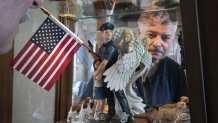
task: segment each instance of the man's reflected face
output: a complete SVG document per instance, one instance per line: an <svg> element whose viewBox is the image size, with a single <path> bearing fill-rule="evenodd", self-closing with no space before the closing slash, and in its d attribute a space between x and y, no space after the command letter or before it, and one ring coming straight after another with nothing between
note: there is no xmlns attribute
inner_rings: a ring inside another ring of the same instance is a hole
<svg viewBox="0 0 218 123"><path fill-rule="evenodd" d="M24 22L27 17L27 15L26 14L29 8L37 8L41 6L43 0L0 0L0 39L0 54L2 54L6 53L11 49L13 45L13 41L16 34L19 30L19 24L23 22Z"/></svg>
<svg viewBox="0 0 218 123"><path fill-rule="evenodd" d="M153 63L157 63L166 56L172 43L173 38L174 38L177 27L177 24L170 22L163 22L166 20L162 20L160 19L166 19L167 17L166 18L162 18L163 16L163 15L160 17L152 17L152 20L151 18L144 15L141 15L138 22L139 35L142 40L145 36L146 36L150 38L151 41L148 47L148 51L152 54L152 61Z"/></svg>
<svg viewBox="0 0 218 123"><path fill-rule="evenodd" d="M112 30L106 29L108 30L104 30L103 33L103 38L105 43L111 40L112 38L113 33Z"/></svg>

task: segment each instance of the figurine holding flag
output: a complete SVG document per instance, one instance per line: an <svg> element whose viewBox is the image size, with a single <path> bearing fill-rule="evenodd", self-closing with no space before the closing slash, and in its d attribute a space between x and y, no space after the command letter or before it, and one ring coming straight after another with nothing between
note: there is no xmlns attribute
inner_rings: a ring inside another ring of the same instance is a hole
<svg viewBox="0 0 218 123"><path fill-rule="evenodd" d="M111 39L112 39L114 26L112 23L107 22L103 24L102 24L100 28L100 32L101 30L103 34L104 43L101 47L99 51L100 61L97 61L94 65L96 69L96 70L93 74L94 79L97 80L104 80L104 76L103 75L104 71L111 67L117 61L119 53L118 54L118 49ZM115 115L116 114L115 107L115 101L114 94L115 94L124 113L128 115L127 123L132 123L133 121L132 116L128 103L126 96L123 90L120 90L114 91L107 87L107 83L104 82L103 84L103 88L106 95L108 107L108 115L105 122L108 123L110 122Z"/></svg>

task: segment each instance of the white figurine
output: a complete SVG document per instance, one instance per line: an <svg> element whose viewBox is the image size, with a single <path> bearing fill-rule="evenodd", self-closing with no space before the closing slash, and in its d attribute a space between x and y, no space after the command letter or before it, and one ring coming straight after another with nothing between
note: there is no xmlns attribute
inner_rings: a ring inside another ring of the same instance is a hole
<svg viewBox="0 0 218 123"><path fill-rule="evenodd" d="M80 104L76 105L74 105L71 107L69 112L68 113L67 119L67 123L71 122L69 121L74 122L76 121L81 122L88 123L89 118L90 119L93 119L94 111L94 100L91 98L90 97L86 98L84 101L83 99L81 106Z"/></svg>
<svg viewBox="0 0 218 123"><path fill-rule="evenodd" d="M126 123L128 119L129 116L130 115L125 112L122 112L120 116L120 122L122 123Z"/></svg>
<svg viewBox="0 0 218 123"><path fill-rule="evenodd" d="M138 96L137 95L132 88L132 83L139 77L143 75L147 72L150 67L152 62L151 55L147 50L145 45L144 44L139 38L130 28L122 27L123 28L118 28L114 29L113 40L119 49L120 50L120 54L118 59L117 62L108 69L102 74L106 76L103 82L108 82L107 87L111 90L117 91L118 90L125 90L126 95L129 103L129 106L133 115L137 114L144 113L144 108L146 105L142 103L142 98ZM136 70L140 65L140 70L136 71Z"/></svg>

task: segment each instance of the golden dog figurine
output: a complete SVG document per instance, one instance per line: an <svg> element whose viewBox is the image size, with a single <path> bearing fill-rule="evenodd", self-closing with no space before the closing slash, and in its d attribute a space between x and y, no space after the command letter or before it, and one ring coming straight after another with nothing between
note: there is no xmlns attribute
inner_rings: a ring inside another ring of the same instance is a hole
<svg viewBox="0 0 218 123"><path fill-rule="evenodd" d="M177 123L181 120L183 111L186 107L186 103L184 102L180 102L182 101L176 103L176 107L165 108L161 107L160 106L159 110L154 110L149 116L148 114L148 119L154 122L155 123L158 121L160 122L158 123L161 123L161 120L168 120L173 122L171 123Z"/></svg>

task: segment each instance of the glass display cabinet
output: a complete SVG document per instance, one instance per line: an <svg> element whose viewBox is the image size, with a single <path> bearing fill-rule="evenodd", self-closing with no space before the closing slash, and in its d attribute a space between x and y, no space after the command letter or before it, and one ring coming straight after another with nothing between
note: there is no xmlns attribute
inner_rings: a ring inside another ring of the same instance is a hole
<svg viewBox="0 0 218 123"><path fill-rule="evenodd" d="M153 32L146 33L149 28L146 21L142 21L150 18L146 15L153 13L154 15L160 12L167 12L171 20L176 21L176 29L166 54L168 58L177 63L180 70L184 71L187 79L186 85L189 102L183 116L182 122L187 123L191 122L196 123L217 122L217 100L215 100L217 90L215 84L217 80L216 75L217 68L216 59L213 61L213 57L217 52L216 47L212 41L216 41L216 26L217 21L210 22L209 20L218 20L213 16L217 14L215 8L217 8L215 2L204 2L185 0L94 0L45 0L43 6L56 17L61 22L73 32L89 46L92 50L98 54L102 46L103 35L100 29L102 24L106 22L111 22L114 26L113 34L123 37L118 32L123 29L129 29L133 32L136 39L141 41L144 47L144 51L148 51L151 42L143 39L146 37L153 38L160 33ZM0 56L1 69L0 80L3 84L0 87L1 92L0 99L1 97L0 112L2 118L0 122L5 123L22 123L26 122L37 123L49 123L54 121L56 123L66 123L69 118L69 122L80 122L77 118L68 117L69 110L74 111L74 108L81 109L82 101L88 97L94 97L95 93L95 82L93 78L94 69L93 64L95 61L89 51L82 45L72 59L68 66L62 74L55 86L50 92L46 93L34 85L30 84L29 80L15 72L11 68L7 67L9 63L8 59L12 60L14 55L18 52L24 42L15 41L14 52L11 52L5 56ZM31 12L34 16L26 23L22 24L20 33L15 40L20 40L24 41L29 39L28 35L34 32L45 17L40 10ZM137 113L130 109L136 123L147 122L147 113L145 109L141 110ZM143 101L139 91L133 87L140 88L133 81L130 86L134 94L125 92L127 98L131 95L138 96L137 101ZM154 25L158 23L158 19L164 18L167 16L160 16L157 18L154 17L150 22ZM104 111L101 117L107 117L108 106L105 100ZM171 39L168 34L156 38L163 39ZM97 121L91 118L87 122L105 122L103 121ZM122 112L114 119L119 122ZM164 45L164 48L157 51L164 52L168 45ZM159 21L163 24L167 24L169 21ZM140 109L145 107L145 105L137 105ZM132 109L132 104L131 100L127 99ZM128 45L123 47L128 51ZM153 55L158 58L159 53ZM122 110L118 105L118 112ZM119 39L113 37L114 41ZM135 74L131 76L139 77ZM170 103L175 103L178 101L173 101ZM10 72L5 73L6 69ZM161 105L152 105L158 107ZM170 33L173 29L168 30ZM115 104L119 104L117 100ZM137 68L134 73L137 73ZM161 43L166 44L166 42Z"/></svg>
<svg viewBox="0 0 218 123"><path fill-rule="evenodd" d="M67 26L80 38L92 48L94 52L98 53L102 45L103 44L98 42L103 40L102 34L99 35L101 26L103 23L108 22L112 23L116 29L127 28L131 29L134 33L138 37L143 41L144 36L148 36L150 38L157 34L148 34L142 29L146 29L143 24L147 22L142 19L142 15L152 14L156 14L160 12L165 12L169 13L171 20L176 21L177 27L176 31L168 52L167 51L167 56L179 65L180 69L186 72L186 59L184 45L183 26L181 14L180 1L178 0L152 0L144 0L146 1L138 0L74 0L72 1L60 1L60 9L59 20ZM68 69L72 69L65 73L65 78L72 78L72 85L68 84L68 89L72 91L72 100L68 95L68 102L66 110L62 113L63 117L57 119L64 119L64 117L69 110L71 106L73 107L84 100L88 97L94 98L95 92L95 82L92 75L94 71L93 64L94 60L93 58L85 47L81 47L74 57ZM146 112L140 112L133 114L136 122L146 122L146 118L143 114ZM189 112L183 114L183 122L190 122L190 117ZM165 35L162 35L161 39L162 38L170 38ZM60 82L56 88L60 89ZM116 36L116 30L112 33ZM61 97L58 97L61 104ZM56 109L62 108L64 107L56 107ZM107 114L107 107L106 110L105 117ZM192 104L188 103L188 107ZM188 80L187 85L190 85ZM128 100L130 104L131 106L131 101ZM154 23L155 25L155 19L153 19ZM143 19L147 19L147 15L146 17ZM69 88L70 85L73 88ZM168 102L171 103L176 103L174 102ZM128 98L128 93L126 95ZM127 47L124 48L128 49Z"/></svg>

